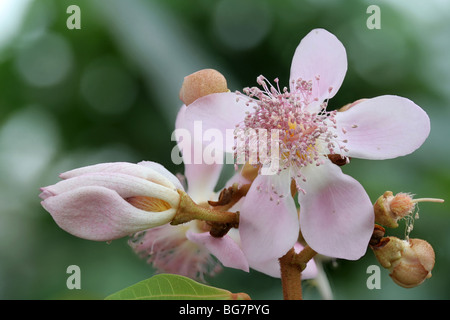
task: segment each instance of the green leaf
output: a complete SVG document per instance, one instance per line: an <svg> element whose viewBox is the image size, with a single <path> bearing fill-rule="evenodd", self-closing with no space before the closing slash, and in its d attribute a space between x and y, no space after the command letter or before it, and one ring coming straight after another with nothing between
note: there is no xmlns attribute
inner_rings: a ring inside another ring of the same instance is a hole
<svg viewBox="0 0 450 320"><path fill-rule="evenodd" d="M238 293L234 294L229 291L223 289L217 288L199 283L189 278L182 276L170 274L159 274L128 287L106 297L106 300L248 300L251 298L245 293Z"/></svg>

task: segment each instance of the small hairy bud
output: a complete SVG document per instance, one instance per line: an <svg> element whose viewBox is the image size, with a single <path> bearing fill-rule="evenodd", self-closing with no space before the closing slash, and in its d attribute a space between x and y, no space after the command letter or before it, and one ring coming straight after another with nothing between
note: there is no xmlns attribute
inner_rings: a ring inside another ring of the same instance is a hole
<svg viewBox="0 0 450 320"><path fill-rule="evenodd" d="M180 91L179 96L183 103L187 106L199 98L214 93L228 92L227 82L224 76L219 72L213 69L204 69L189 75L185 77Z"/></svg>
<svg viewBox="0 0 450 320"><path fill-rule="evenodd" d="M371 247L377 259L383 267L390 271L390 276L396 284L406 288L416 287L432 276L431 272L435 263L435 253L432 247L427 241L420 239L411 239L408 241L393 237L388 237L382 239L378 245Z"/></svg>
<svg viewBox="0 0 450 320"><path fill-rule="evenodd" d="M410 194L404 193L399 193L394 196L391 191L386 191L382 196L378 198L374 205L375 221L377 223L383 225L387 227L394 228L398 227L397 221L411 214L415 210L416 203L421 202L443 202L444 200L440 199L428 198L414 199Z"/></svg>
<svg viewBox="0 0 450 320"><path fill-rule="evenodd" d="M409 195L405 193L399 193L393 197L390 203L390 209L394 216L398 218L402 218L409 214L414 210L415 206L415 202L414 202L412 197Z"/></svg>
<svg viewBox="0 0 450 320"><path fill-rule="evenodd" d="M402 218L411 213L415 206L415 204L410 196L404 193L397 194L395 197L391 191L386 191L382 196L377 199L374 206L375 222L390 228L394 228L398 227L397 221Z"/></svg>

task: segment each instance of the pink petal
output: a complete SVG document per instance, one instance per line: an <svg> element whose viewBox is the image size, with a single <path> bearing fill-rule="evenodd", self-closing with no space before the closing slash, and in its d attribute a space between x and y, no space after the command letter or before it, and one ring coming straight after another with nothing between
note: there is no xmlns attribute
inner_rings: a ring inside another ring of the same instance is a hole
<svg viewBox="0 0 450 320"><path fill-rule="evenodd" d="M247 257L251 268L261 271L274 276L272 271L274 269L266 264L271 261L275 261L286 253L295 243L299 234L299 227L297 211L294 200L290 195L290 177L286 170L278 175L267 176L261 175L256 178L253 183L242 204L240 215L239 231L241 239L242 248ZM284 197L279 198L280 194Z"/></svg>
<svg viewBox="0 0 450 320"><path fill-rule="evenodd" d="M350 176L343 174L340 168L328 161L318 167L313 165L301 169L307 181L301 183L301 187L305 190L306 194L299 192L298 198L300 205L300 223L302 234L305 240L314 250L323 255L351 260L359 259L366 251L374 226L374 216L372 203L361 184Z"/></svg>
<svg viewBox="0 0 450 320"><path fill-rule="evenodd" d="M41 198L46 198L51 195L58 195L81 187L90 186L97 186L113 190L123 198L127 198L137 196L146 196L161 199L168 202L175 208L179 202L179 196L176 191L144 179L139 178L126 174L102 172L100 173L95 173L85 174L61 181L56 184L42 188Z"/></svg>
<svg viewBox="0 0 450 320"><path fill-rule="evenodd" d="M225 184L225 188L230 187L234 184L236 184L239 186L246 185L244 184L249 184L253 181L251 181L243 176L242 177L241 171L237 171L227 180Z"/></svg>
<svg viewBox="0 0 450 320"><path fill-rule="evenodd" d="M219 178L222 167L222 165L215 165L193 164L186 164L185 167L185 174L188 186L188 193L194 201L204 201L211 200L211 196L213 195L215 186Z"/></svg>
<svg viewBox="0 0 450 320"><path fill-rule="evenodd" d="M179 144L182 153L185 170L184 174L188 184L188 193L194 201L201 201L210 200L210 197L214 190L219 178L223 165L223 161L218 163L206 163L203 159L203 145L201 142L191 139L186 145L186 141L181 141L187 147L184 148ZM186 123L185 117L186 107L184 104L178 113L176 121L176 129L175 133L177 134L178 130L188 130L189 123ZM195 152L200 152L200 161L194 161ZM176 138L178 143L180 138L178 135ZM188 132L193 136L194 132ZM192 108L193 104L188 107ZM193 145L198 142L197 146Z"/></svg>
<svg viewBox="0 0 450 320"><path fill-rule="evenodd" d="M133 176L154 182L165 186L171 188L175 187L172 182L176 179L170 172L166 170L163 174L154 170L156 168L148 165L137 164L124 162L113 162L111 163L102 163L83 167L71 170L60 174L60 178L67 179L86 174L93 173L119 173L128 175Z"/></svg>
<svg viewBox="0 0 450 320"><path fill-rule="evenodd" d="M186 237L191 241L204 246L215 256L217 257L222 264L226 267L238 269L248 272L249 270L249 266L244 254L239 246L230 236L226 235L224 237L218 238L212 237L208 232L198 233L193 232L190 230L186 233Z"/></svg>
<svg viewBox="0 0 450 320"><path fill-rule="evenodd" d="M183 190L185 190L184 189L179 179L162 165L158 163L151 161L142 161L137 164L137 165L146 167L151 169L157 172L166 178L174 185L176 189Z"/></svg>
<svg viewBox="0 0 450 320"><path fill-rule="evenodd" d="M87 186L68 191L58 195L50 197L41 202L42 206L50 213L57 224L64 230L78 237L90 240L101 241L106 241L120 238L139 231L165 224L171 221L177 210L171 209L161 212L149 212L138 209L131 205L115 192L109 189L97 186Z"/></svg>
<svg viewBox="0 0 450 320"><path fill-rule="evenodd" d="M346 51L343 45L334 35L323 29L315 29L302 39L295 52L291 67L290 82L291 92L295 92L295 85L291 82L300 78L306 81L312 81L313 86L312 91L312 97L317 98L321 102L334 96L342 84L347 70L347 58ZM317 76L321 77L319 81L315 80Z"/></svg>
<svg viewBox="0 0 450 320"><path fill-rule="evenodd" d="M343 154L351 157L369 159L387 159L405 155L411 153L421 146L428 136L430 131L430 121L425 111L411 101L403 97L386 95L362 101L348 110L343 112L338 112L336 116L337 126L337 133L340 140L347 140L344 144L349 151Z"/></svg>
<svg viewBox="0 0 450 320"><path fill-rule="evenodd" d="M235 126L244 120L247 111L252 112L253 110L251 104L247 105L249 98L243 95L238 95L231 92L217 93L208 95L198 99L191 104L186 109L184 127L194 134L194 139L213 146L218 150L222 150L225 152L233 152L232 148L234 144L233 133ZM211 134L216 134L222 138L217 141L205 141L203 136L207 131Z"/></svg>
<svg viewBox="0 0 450 320"><path fill-rule="evenodd" d="M280 278L281 276L280 269L279 258L275 258L273 257L270 259L266 260L262 259L256 262L251 263L251 268L265 274L275 278Z"/></svg>
<svg viewBox="0 0 450 320"><path fill-rule="evenodd" d="M277 258L273 258L266 260L262 260L255 264L251 265L252 268L270 276L277 278L281 278L279 259ZM301 275L302 279L311 279L316 277L318 273L317 267L315 262L313 259L308 262L306 267L303 271ZM303 247L302 245L297 242L294 246L295 252L299 253Z"/></svg>

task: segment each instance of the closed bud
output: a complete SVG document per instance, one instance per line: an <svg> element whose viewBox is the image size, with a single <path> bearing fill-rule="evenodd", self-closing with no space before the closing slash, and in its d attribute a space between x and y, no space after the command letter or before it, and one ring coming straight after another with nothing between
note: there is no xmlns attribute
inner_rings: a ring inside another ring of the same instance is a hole
<svg viewBox="0 0 450 320"><path fill-rule="evenodd" d="M83 167L66 172L59 175L63 180L55 184L41 188L42 206L50 213L57 224L64 230L78 237L90 240L103 241L108 241L120 238L139 231L160 226L171 222L179 209L181 199L177 189L183 189L177 178L161 165L153 162L143 162L136 164L123 162L105 163Z"/></svg>
<svg viewBox="0 0 450 320"><path fill-rule="evenodd" d="M219 72L213 69L203 69L185 77L179 94L180 98L186 106L187 106L199 98L214 93L218 93L225 92L229 91L227 86L227 82L224 76Z"/></svg>
<svg viewBox="0 0 450 320"><path fill-rule="evenodd" d="M410 288L418 286L432 276L431 272L435 263L435 254L433 248L427 241L420 239L401 240L395 237L388 237L382 239L378 245L371 247L377 259L383 267L390 271L390 276L396 284L406 288Z"/></svg>

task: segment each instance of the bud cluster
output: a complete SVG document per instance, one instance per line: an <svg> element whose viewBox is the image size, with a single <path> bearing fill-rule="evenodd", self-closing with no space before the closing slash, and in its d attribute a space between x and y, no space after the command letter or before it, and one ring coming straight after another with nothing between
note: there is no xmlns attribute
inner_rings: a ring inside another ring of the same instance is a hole
<svg viewBox="0 0 450 320"><path fill-rule="evenodd" d="M421 284L427 279L431 277L431 272L435 263L435 253L432 246L426 241L421 239L409 239L409 231L411 231L411 226L407 227L407 236L405 240L392 236L385 237L385 229L379 225L382 225L389 228L396 228L399 226L398 221L413 216L417 202L444 202L440 199L428 198L415 199L409 194L403 193L399 193L395 195L390 191L386 191L383 195L378 198L374 205L375 223L376 223L370 246L381 266L389 270L390 276L396 284L406 288L410 288L415 287Z"/></svg>

